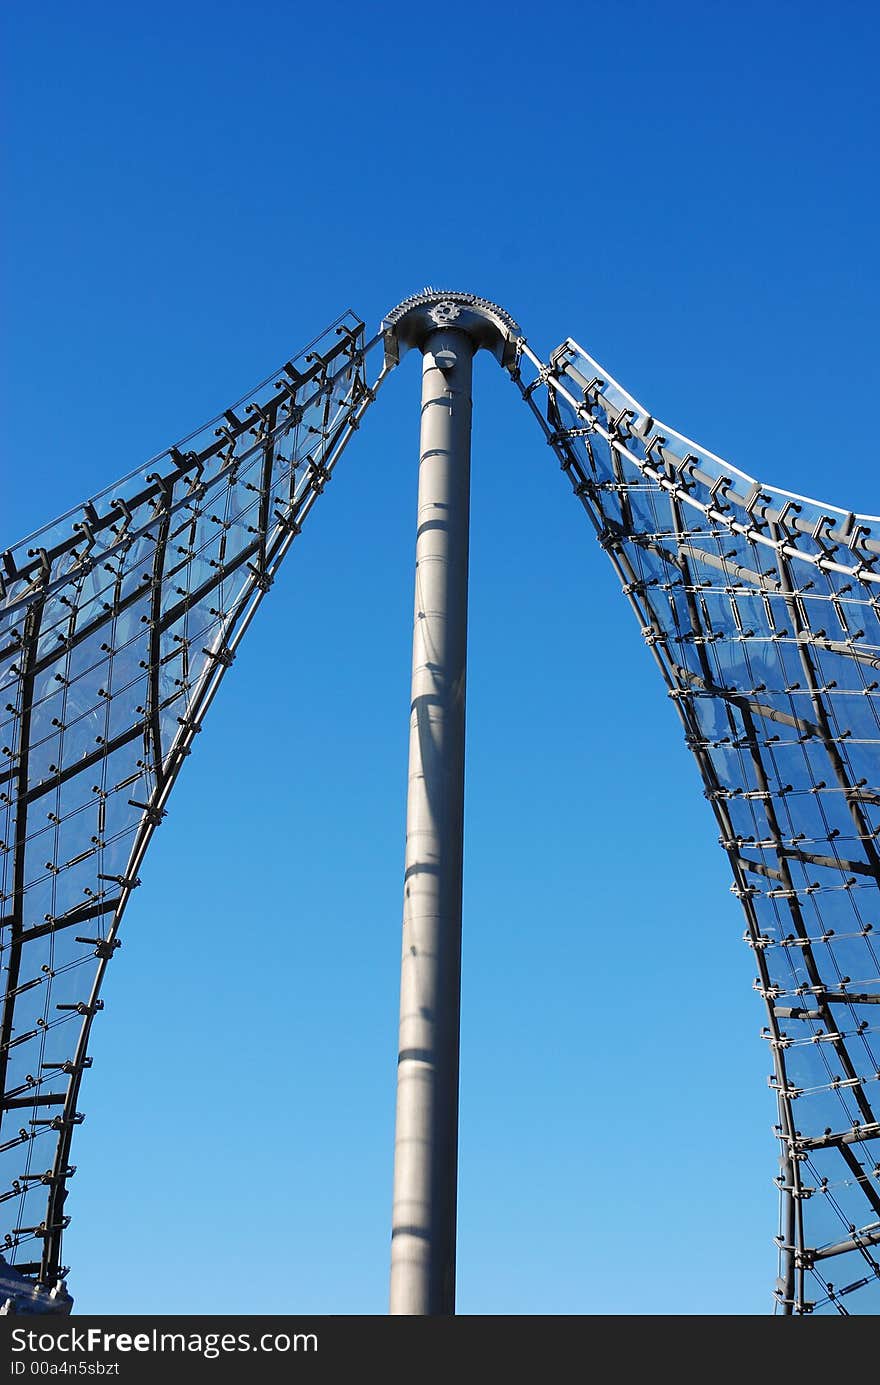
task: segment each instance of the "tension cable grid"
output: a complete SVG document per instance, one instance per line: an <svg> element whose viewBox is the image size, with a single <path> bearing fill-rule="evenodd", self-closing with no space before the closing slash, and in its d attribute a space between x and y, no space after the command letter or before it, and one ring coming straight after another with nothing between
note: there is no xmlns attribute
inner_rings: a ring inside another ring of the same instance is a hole
<svg viewBox="0 0 880 1385"><path fill-rule="evenodd" d="M254 613L400 349L395 322L425 297L454 324L461 305L505 324L504 364L534 413L608 553L683 724L727 853L766 1012L781 1148L778 1310L787 1313L880 1311L880 945L877 941L880 850L880 524L756 482L653 419L570 338L543 364L502 309L474 296L426 291L396 308L377 337L365 345L363 325L348 313L308 350L211 425L71 514L0 556L0 957L5 991L0 1032L0 1196L7 1230L0 1230L0 1297L22 1311L69 1310L61 1253L73 1129L84 1120L77 1103L102 984L146 848L208 707ZM382 363L371 386L366 375L376 349Z"/></svg>
<svg viewBox="0 0 880 1385"><path fill-rule="evenodd" d="M880 868L880 523L760 484L656 421L570 338L544 364L523 342L517 379L613 564L674 702L717 820L756 962L756 988L765 1000L781 1145L778 1307L785 1312L880 1312L880 1129L878 1125L880 946L877 936Z"/></svg>
<svg viewBox="0 0 880 1385"><path fill-rule="evenodd" d="M0 1200L4 1205L2 1297L12 1285L26 1297L65 1297L61 1259L72 1131L84 1118L77 1101L93 1018L104 1007L99 995L105 971L119 945L118 929L150 837L164 817L168 794L242 635L386 372L384 364L370 386L366 360L379 339L365 345L362 324L349 314L257 391L243 409L239 405L117 486L0 557L0 958L5 986L0 1036Z"/></svg>

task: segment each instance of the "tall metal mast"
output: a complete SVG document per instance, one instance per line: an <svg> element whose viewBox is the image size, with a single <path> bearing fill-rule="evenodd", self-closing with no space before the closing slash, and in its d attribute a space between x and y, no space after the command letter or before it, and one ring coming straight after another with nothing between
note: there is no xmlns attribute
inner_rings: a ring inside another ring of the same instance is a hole
<svg viewBox="0 0 880 1385"><path fill-rule="evenodd" d="M449 1315L455 1312L455 1287L465 721L472 364L475 351L485 346L506 366L515 362L518 328L503 310L471 295L427 292L405 302L385 320L386 346L392 361L411 345L423 352L421 421L404 898L392 1241L390 1312L404 1315Z"/></svg>

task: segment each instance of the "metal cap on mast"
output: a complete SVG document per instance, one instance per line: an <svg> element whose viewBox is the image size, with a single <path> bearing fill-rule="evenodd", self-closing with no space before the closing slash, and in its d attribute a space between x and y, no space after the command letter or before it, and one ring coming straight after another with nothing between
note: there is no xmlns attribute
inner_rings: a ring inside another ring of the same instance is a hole
<svg viewBox="0 0 880 1385"><path fill-rule="evenodd" d="M471 338L475 351L481 348L489 350L503 367L511 369L517 361L521 329L507 311L489 300L467 293L436 289L429 286L420 293L406 298L387 314L379 327L384 335L386 364L390 369L412 347L421 348L428 337L441 329L461 331Z"/></svg>

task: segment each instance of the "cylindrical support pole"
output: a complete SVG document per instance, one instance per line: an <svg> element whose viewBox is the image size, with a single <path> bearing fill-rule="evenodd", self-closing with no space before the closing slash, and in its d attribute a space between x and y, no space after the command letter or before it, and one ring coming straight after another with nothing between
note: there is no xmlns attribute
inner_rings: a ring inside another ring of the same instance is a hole
<svg viewBox="0 0 880 1385"><path fill-rule="evenodd" d="M393 1209L390 1312L405 1315L449 1315L455 1312L455 1291L465 712L472 360L475 346L467 333L445 328L431 333L424 342L410 732Z"/></svg>

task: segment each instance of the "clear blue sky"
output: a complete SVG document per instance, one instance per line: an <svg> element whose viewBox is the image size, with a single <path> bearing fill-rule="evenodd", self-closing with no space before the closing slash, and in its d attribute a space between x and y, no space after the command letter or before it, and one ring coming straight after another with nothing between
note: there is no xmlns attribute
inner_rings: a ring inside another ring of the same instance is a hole
<svg viewBox="0 0 880 1385"><path fill-rule="evenodd" d="M374 329L385 309L428 283L473 290L507 306L540 352L572 334L657 415L754 475L859 511L880 512L874 441L878 374L877 8L862 3L618 3L550 9L449 0L444 6L252 3L48 4L4 8L2 546L125 473L239 396L349 305ZM775 1274L776 1154L762 1008L716 828L655 669L582 512L511 385L488 357L476 374L467 781L459 1286L461 1313L766 1313ZM79 1312L384 1313L387 1295L418 418L418 363L410 358L391 379L292 553L217 700L148 856L104 995L74 1148L66 1251Z"/></svg>

